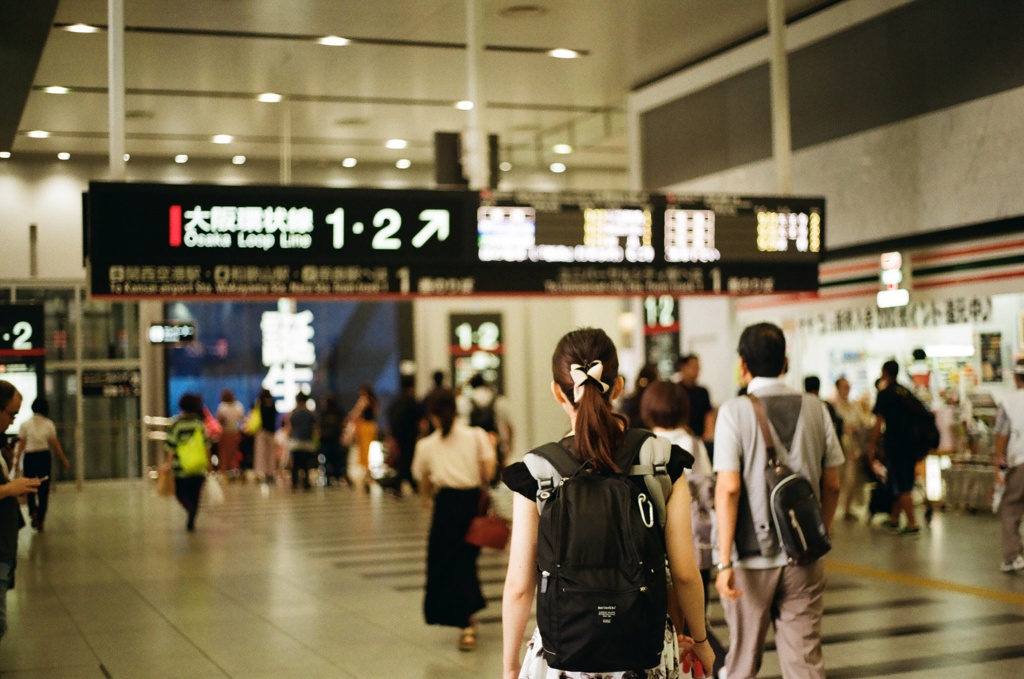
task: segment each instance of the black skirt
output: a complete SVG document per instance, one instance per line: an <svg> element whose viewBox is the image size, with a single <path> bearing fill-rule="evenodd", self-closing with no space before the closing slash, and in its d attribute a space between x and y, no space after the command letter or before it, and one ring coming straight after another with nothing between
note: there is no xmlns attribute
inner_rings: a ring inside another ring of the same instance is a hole
<svg viewBox="0 0 1024 679"><path fill-rule="evenodd" d="M426 588L424 602L424 614L426 623L463 628L470 625L470 616L485 607L477 570L477 560L480 549L465 542L464 537L471 521L478 511L481 490L477 488L463 490L443 488L436 494L428 545Z"/></svg>

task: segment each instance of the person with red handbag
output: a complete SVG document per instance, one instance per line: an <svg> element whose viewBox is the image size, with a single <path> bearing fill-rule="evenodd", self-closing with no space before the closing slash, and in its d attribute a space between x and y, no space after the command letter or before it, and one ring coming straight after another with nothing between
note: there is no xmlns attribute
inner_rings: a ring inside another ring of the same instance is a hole
<svg viewBox="0 0 1024 679"><path fill-rule="evenodd" d="M433 500L433 511L428 543L427 574L424 602L424 614L427 624L459 627L458 649L471 652L476 644L476 626L474 615L485 607L476 564L481 547L466 542L467 531L480 510L483 480L493 477L496 463L496 453L485 430L458 422L455 395L447 389L433 393L427 404L427 414L435 428L434 432L417 442L412 467L412 474L419 484L420 493L428 503Z"/></svg>

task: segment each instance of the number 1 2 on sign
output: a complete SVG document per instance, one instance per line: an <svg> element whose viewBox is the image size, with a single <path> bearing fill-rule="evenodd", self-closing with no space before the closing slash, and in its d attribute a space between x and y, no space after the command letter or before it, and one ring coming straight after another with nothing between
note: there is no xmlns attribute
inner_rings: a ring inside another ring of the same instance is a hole
<svg viewBox="0 0 1024 679"><path fill-rule="evenodd" d="M403 242L399 236L402 225L402 218L399 212L391 208L385 208L376 212L372 219L372 224L377 230L371 242L372 250L399 250ZM433 235L440 241L444 241L450 236L450 212L442 209L427 209L420 212L419 219L426 224L411 238L411 244L418 249L423 247ZM346 234L346 220L344 208L337 208L326 217L326 222L333 227L332 244L334 249L341 249L345 246ZM360 222L355 222L352 226L352 233L357 235L363 233L364 225Z"/></svg>

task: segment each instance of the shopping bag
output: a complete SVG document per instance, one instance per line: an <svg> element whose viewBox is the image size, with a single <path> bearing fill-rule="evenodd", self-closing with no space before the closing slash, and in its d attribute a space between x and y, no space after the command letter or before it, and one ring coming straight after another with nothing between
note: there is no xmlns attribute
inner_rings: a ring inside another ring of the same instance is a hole
<svg viewBox="0 0 1024 679"><path fill-rule="evenodd" d="M172 468L170 464L165 463L158 467L157 486L157 495L165 497L170 497L175 495L175 481Z"/></svg>
<svg viewBox="0 0 1024 679"><path fill-rule="evenodd" d="M262 424L261 411L258 406L254 406L244 426L245 433L254 436L262 429Z"/></svg>
<svg viewBox="0 0 1024 679"><path fill-rule="evenodd" d="M215 507L224 503L225 498L223 488L217 475L213 473L208 473L206 479L204 486L206 494L206 501L209 507Z"/></svg>
<svg viewBox="0 0 1024 679"><path fill-rule="evenodd" d="M223 432L223 428L221 424L205 405L203 409L204 419L204 425L207 437L210 441L218 442Z"/></svg>

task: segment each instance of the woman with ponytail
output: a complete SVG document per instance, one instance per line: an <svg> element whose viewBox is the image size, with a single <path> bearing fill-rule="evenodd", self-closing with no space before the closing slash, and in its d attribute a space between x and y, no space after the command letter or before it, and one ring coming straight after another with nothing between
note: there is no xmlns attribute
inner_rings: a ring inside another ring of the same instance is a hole
<svg viewBox="0 0 1024 679"><path fill-rule="evenodd" d="M483 490L495 472L496 453L485 430L468 426L456 418L456 398L450 390L443 389L434 391L425 406L434 431L417 442L412 465L412 473L427 504L433 501L433 512L428 544L424 613L427 624L459 627L458 649L471 652L476 644L475 614L485 607L477 570L477 560L480 548L466 543L464 539L472 519L478 514Z"/></svg>
<svg viewBox="0 0 1024 679"><path fill-rule="evenodd" d="M607 672L566 671L549 667L538 628L527 645L525 659L520 660L521 648L537 588L537 564L539 517L536 501L539 483L522 461L508 466L501 477L514 494L513 526L508 570L503 590L503 679L576 679L599 676L603 679L668 679L680 677L680 649L686 662L697 659L710 669L715 657L707 642L702 584L694 555L690 519L690 496L684 470L694 459L678 446L672 446L667 472L673 484L665 513L664 540L671 579L667 603L674 622L665 620L665 642L660 664L655 667L621 667L621 671ZM627 418L613 411L611 403L622 391L624 382L619 373L617 351L611 339L600 329L584 328L570 332L559 341L552 358L552 395L569 419L570 431L559 443L578 459L581 468L597 474L620 474L614 455L626 439ZM685 621L693 638L674 634ZM644 478L630 476L630 481L644 488Z"/></svg>

